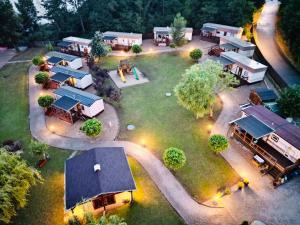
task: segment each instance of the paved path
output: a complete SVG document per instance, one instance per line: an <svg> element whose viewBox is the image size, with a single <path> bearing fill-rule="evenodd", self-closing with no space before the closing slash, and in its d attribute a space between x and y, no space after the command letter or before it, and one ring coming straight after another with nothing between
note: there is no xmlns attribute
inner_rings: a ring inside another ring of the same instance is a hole
<svg viewBox="0 0 300 225"><path fill-rule="evenodd" d="M279 48L275 40L275 29L278 11L280 3L276 0L272 1L267 1L264 7L257 25L256 31L257 35L255 39L257 45L259 49L263 56L288 86L295 84L300 84L300 74L287 60L280 52Z"/></svg>
<svg viewBox="0 0 300 225"><path fill-rule="evenodd" d="M9 50L1 51L0 54L0 69L5 65L6 65L11 58L13 58L14 55L15 57L16 51L13 49L7 49Z"/></svg>

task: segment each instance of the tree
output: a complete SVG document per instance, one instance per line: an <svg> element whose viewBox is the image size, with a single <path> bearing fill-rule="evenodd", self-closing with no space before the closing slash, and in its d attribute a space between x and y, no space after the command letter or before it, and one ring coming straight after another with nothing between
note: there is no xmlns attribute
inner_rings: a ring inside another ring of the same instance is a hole
<svg viewBox="0 0 300 225"><path fill-rule="evenodd" d="M38 84L42 84L44 85L48 83L49 81L49 74L46 72L40 72L36 74L35 77L35 82Z"/></svg>
<svg viewBox="0 0 300 225"><path fill-rule="evenodd" d="M174 89L179 104L196 115L197 118L202 117L210 112L211 118L213 115L213 106L215 102L217 94L233 85L238 83L235 77L231 74L223 71L223 66L219 63L215 62L211 60L208 60L201 64L196 64L187 69L183 76L183 77L179 84Z"/></svg>
<svg viewBox="0 0 300 225"><path fill-rule="evenodd" d="M225 136L218 134L214 134L216 135L212 135L209 139L208 145L209 147L213 152L218 153L222 152L228 148L229 146L228 140L227 140Z"/></svg>
<svg viewBox="0 0 300 225"><path fill-rule="evenodd" d="M80 12L80 10L82 6L85 2L87 0L67 0L67 1L73 9L75 13L76 14L78 15L80 22L81 28L83 33L85 33L85 28L82 16Z"/></svg>
<svg viewBox="0 0 300 225"><path fill-rule="evenodd" d="M21 37L20 28L20 22L15 12L11 3L9 0L1 0L0 3L0 19L1 23L0 28L0 45L2 45L10 47L15 47L18 42L20 35Z"/></svg>
<svg viewBox="0 0 300 225"><path fill-rule="evenodd" d="M46 144L45 143L33 140L31 140L31 144L30 142L29 148L32 154L36 156L41 157L41 159L45 159L47 158L49 146Z"/></svg>
<svg viewBox="0 0 300 225"><path fill-rule="evenodd" d="M298 84L297 86L293 86L288 88L285 88L281 93L280 97L277 102L281 114L286 117L300 118L300 87Z"/></svg>
<svg viewBox="0 0 300 225"><path fill-rule="evenodd" d="M94 137L99 136L102 131L103 126L101 122L97 119L93 118L95 119L89 119L85 121L83 125L80 129L88 136L90 137Z"/></svg>
<svg viewBox="0 0 300 225"><path fill-rule="evenodd" d="M190 56L194 61L198 61L202 56L202 51L199 49L195 49L191 51L189 55L190 55Z"/></svg>
<svg viewBox="0 0 300 225"><path fill-rule="evenodd" d="M106 216L102 216L99 221L99 225L127 225L127 223L123 220L125 219L118 217L120 216L115 215L111 215L107 218Z"/></svg>
<svg viewBox="0 0 300 225"><path fill-rule="evenodd" d="M47 108L51 106L51 104L54 102L54 98L53 97L49 95L44 95L46 96L41 96L38 98L38 102L39 106L44 107L42 108Z"/></svg>
<svg viewBox="0 0 300 225"><path fill-rule="evenodd" d="M184 151L183 151L180 149L173 147L169 147L171 148L166 149L163 154L163 159L164 163L168 168L173 170L177 170L181 168L185 165L186 161L186 157Z"/></svg>
<svg viewBox="0 0 300 225"><path fill-rule="evenodd" d="M103 35L100 31L96 31L94 36L92 40L91 47L91 53L94 58L98 58L106 56L111 50L110 46L108 46L104 43L103 39Z"/></svg>
<svg viewBox="0 0 300 225"><path fill-rule="evenodd" d="M33 57L32 62L35 66L41 66L44 62L43 57L40 55Z"/></svg>
<svg viewBox="0 0 300 225"><path fill-rule="evenodd" d="M132 47L132 52L136 54L140 53L141 51L142 53L142 47L140 45L134 44Z"/></svg>
<svg viewBox="0 0 300 225"><path fill-rule="evenodd" d="M15 4L16 7L19 13L19 16L22 27L22 38L26 40L23 41L28 42L32 41L32 37L34 34L38 29L38 19L37 12L32 0L18 0Z"/></svg>
<svg viewBox="0 0 300 225"><path fill-rule="evenodd" d="M17 214L17 210L24 207L27 202L26 198L29 192L30 188L38 183L42 182L42 178L39 172L32 168L27 165L25 161L21 159L18 155L9 153L4 149L0 149L0 168L1 166L0 175L0 222L4 223L8 223L12 220L10 219Z"/></svg>
<svg viewBox="0 0 300 225"><path fill-rule="evenodd" d="M185 29L187 21L186 21L184 17L182 17L180 13L177 13L172 24L171 25L171 35L174 43L178 46L180 46L184 44L185 42Z"/></svg>

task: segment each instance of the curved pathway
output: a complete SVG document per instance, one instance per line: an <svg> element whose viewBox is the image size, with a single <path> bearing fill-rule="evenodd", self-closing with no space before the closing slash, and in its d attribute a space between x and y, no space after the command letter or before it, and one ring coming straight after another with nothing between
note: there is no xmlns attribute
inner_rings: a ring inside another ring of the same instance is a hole
<svg viewBox="0 0 300 225"><path fill-rule="evenodd" d="M275 40L275 31L276 27L277 15L279 8L280 2L276 0L272 1L267 1L264 7L259 20L257 24L256 31L255 41L260 51L265 59L279 75L286 85L300 84L300 74L287 60L280 51Z"/></svg>
<svg viewBox="0 0 300 225"><path fill-rule="evenodd" d="M46 128L44 112L42 108L37 105L37 100L41 91L40 86L34 83L34 75L36 71L35 67L31 66L29 70L29 90L30 112L30 128L32 136L36 139L44 142L52 146L63 149L76 150L84 151L91 148L100 147L124 147L126 154L136 159L143 167L147 171L151 178L172 206L185 221L188 224L210 225L217 224L224 224L228 225L233 224L237 224L228 213L226 209L222 208L209 208L197 203L186 191L169 170L147 149L131 142L125 141L96 141L88 139L75 139L63 137L51 132Z"/></svg>

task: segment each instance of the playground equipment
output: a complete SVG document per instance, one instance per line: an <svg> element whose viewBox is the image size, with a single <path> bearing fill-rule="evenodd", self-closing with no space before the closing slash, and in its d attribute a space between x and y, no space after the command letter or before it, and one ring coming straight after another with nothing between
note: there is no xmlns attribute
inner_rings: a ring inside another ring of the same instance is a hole
<svg viewBox="0 0 300 225"><path fill-rule="evenodd" d="M139 80L138 74L136 68L131 65L128 60L121 60L117 70L119 75L121 79L124 83L126 82L125 75L134 75L134 78L137 80Z"/></svg>

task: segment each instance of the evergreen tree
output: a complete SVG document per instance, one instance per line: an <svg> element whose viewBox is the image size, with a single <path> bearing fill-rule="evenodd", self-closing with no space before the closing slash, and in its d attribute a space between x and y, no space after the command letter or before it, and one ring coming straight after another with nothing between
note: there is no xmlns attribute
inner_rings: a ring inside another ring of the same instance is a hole
<svg viewBox="0 0 300 225"><path fill-rule="evenodd" d="M111 49L110 46L105 45L104 41L103 40L103 35L100 31L96 31L94 36L92 40L91 47L91 53L94 58L99 59L101 57L105 56L109 53Z"/></svg>
<svg viewBox="0 0 300 225"><path fill-rule="evenodd" d="M173 41L176 44L174 45L180 46L184 44L185 40L185 29L187 22L184 17L183 18L179 12L175 17L173 22L171 25L171 33Z"/></svg>

